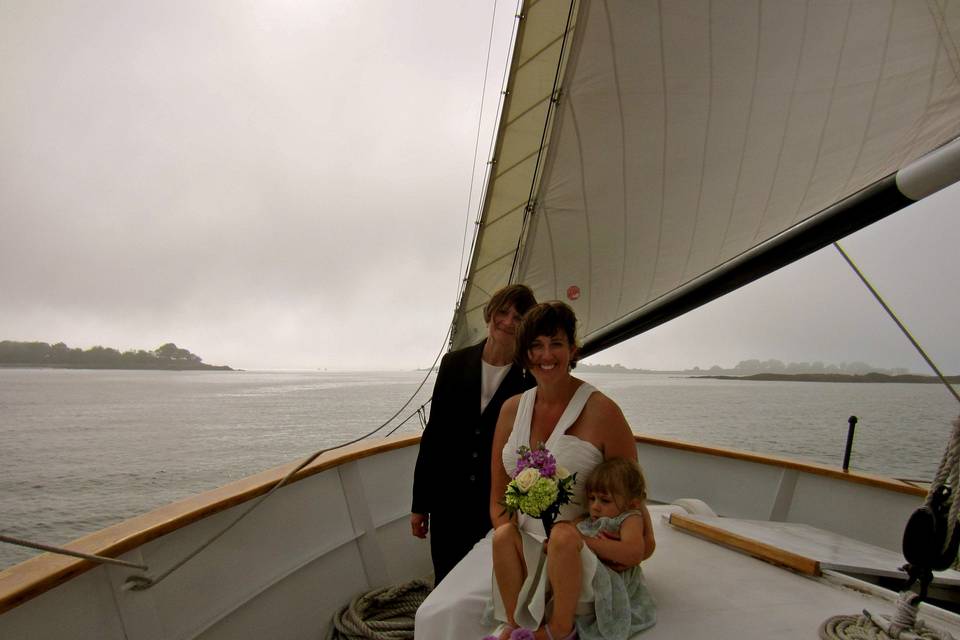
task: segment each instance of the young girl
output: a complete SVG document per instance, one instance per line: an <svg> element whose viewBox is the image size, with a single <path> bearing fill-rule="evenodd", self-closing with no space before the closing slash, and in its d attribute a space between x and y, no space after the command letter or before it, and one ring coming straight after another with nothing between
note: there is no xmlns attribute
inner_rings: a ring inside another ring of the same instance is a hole
<svg viewBox="0 0 960 640"><path fill-rule="evenodd" d="M603 563L594 576L595 613L577 617L576 626L581 640L625 640L633 635L654 625L656 620L654 603L647 589L639 566L642 560L650 556L655 545L654 535L649 522L645 517L646 483L641 469L635 461L623 458L611 458L597 465L587 478L585 485L589 515L578 521L577 526L586 544Z"/></svg>

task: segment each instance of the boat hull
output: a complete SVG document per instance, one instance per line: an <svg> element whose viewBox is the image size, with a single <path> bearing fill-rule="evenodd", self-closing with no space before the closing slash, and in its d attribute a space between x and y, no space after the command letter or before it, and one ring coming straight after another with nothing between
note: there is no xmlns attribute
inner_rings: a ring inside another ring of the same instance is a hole
<svg viewBox="0 0 960 640"><path fill-rule="evenodd" d="M356 595L377 587L429 576L430 568L428 543L410 536L408 520L413 471L420 438L399 436L320 457L227 534L157 586L145 591L126 590L123 585L133 570L45 554L0 573L0 638L234 639L261 638L293 639L322 637L334 613ZM923 489L900 482L781 459L654 438L637 437L638 453L649 480L651 500L662 502L691 497L702 498L722 516L804 523L895 550L907 515L922 502ZM163 508L73 542L69 548L114 556L150 566L150 576L164 570L230 522L248 502L264 493L293 467L282 467Z"/></svg>

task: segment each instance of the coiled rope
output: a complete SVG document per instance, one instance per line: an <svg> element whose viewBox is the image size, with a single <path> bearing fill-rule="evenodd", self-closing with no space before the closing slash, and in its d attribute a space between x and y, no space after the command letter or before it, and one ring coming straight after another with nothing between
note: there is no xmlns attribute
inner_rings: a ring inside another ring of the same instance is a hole
<svg viewBox="0 0 960 640"><path fill-rule="evenodd" d="M952 640L953 636L947 632L929 626L916 618L921 596L906 588L898 597L893 618L872 614L865 609L861 615L844 615L831 617L822 624L819 630L820 637L824 640ZM960 511L960 502L955 497L960 488L960 418L953 421L953 429L947 446L924 502L925 507L934 509L934 498L946 488L950 489L946 534L941 552L945 552L949 547ZM953 396L960 402L960 395L947 379L906 327L841 246L835 241L834 246L843 258ZM921 592L925 594L925 586L921 586ZM912 579L907 586L914 584Z"/></svg>
<svg viewBox="0 0 960 640"><path fill-rule="evenodd" d="M357 596L334 616L331 626L326 637L327 640L404 640L414 638L414 623L416 610L431 591L431 585L423 580L416 580L402 584L374 590Z"/></svg>
<svg viewBox="0 0 960 640"><path fill-rule="evenodd" d="M825 640L832 640L836 639L851 640L952 640L953 636L948 633L929 627L921 620L916 622L910 630L893 635L888 634L881 624L877 624L875 617L865 610L861 616L835 616L825 621L820 629L820 639Z"/></svg>

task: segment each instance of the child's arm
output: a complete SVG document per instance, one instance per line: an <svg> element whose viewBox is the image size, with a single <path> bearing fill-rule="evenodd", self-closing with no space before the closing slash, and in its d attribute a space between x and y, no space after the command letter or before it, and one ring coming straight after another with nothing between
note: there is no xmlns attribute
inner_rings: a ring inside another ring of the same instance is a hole
<svg viewBox="0 0 960 640"><path fill-rule="evenodd" d="M613 569L622 571L627 568L638 565L648 556L647 549L647 530L652 528L647 525L648 516L644 518L642 513L627 517L621 525L619 539L608 538L602 534L597 537L584 539L585 544L596 554L598 558Z"/></svg>
<svg viewBox="0 0 960 640"><path fill-rule="evenodd" d="M644 550L643 560L645 560L652 556L656 547L655 537L651 517L646 504L644 504L641 510L643 518L644 534L645 552Z"/></svg>

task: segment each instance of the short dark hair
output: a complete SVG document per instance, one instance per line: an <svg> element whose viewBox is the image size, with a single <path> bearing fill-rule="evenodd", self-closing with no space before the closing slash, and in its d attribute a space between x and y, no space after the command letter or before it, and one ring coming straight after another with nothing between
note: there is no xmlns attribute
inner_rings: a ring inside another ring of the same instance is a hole
<svg viewBox="0 0 960 640"><path fill-rule="evenodd" d="M517 332L518 347L515 358L520 367L529 368L529 363L528 351L538 336L543 336L553 337L558 331L563 331L572 347L578 350L579 346L576 340L576 316L572 308L562 301L557 300L536 304L524 315ZM575 351L570 363L571 369L575 367L579 351Z"/></svg>
<svg viewBox="0 0 960 640"><path fill-rule="evenodd" d="M585 483L585 493L602 492L610 494L617 503L617 498L624 498L628 502L635 499L645 501L647 497L645 478L641 468L636 461L625 458L612 458L603 461L594 468L587 477ZM622 509L626 508L618 502L617 506Z"/></svg>
<svg viewBox="0 0 960 640"><path fill-rule="evenodd" d="M515 284L506 286L495 292L483 309L484 321L488 323L496 311L513 305L516 311L521 315L525 314L536 302L533 292L528 286L521 284Z"/></svg>

